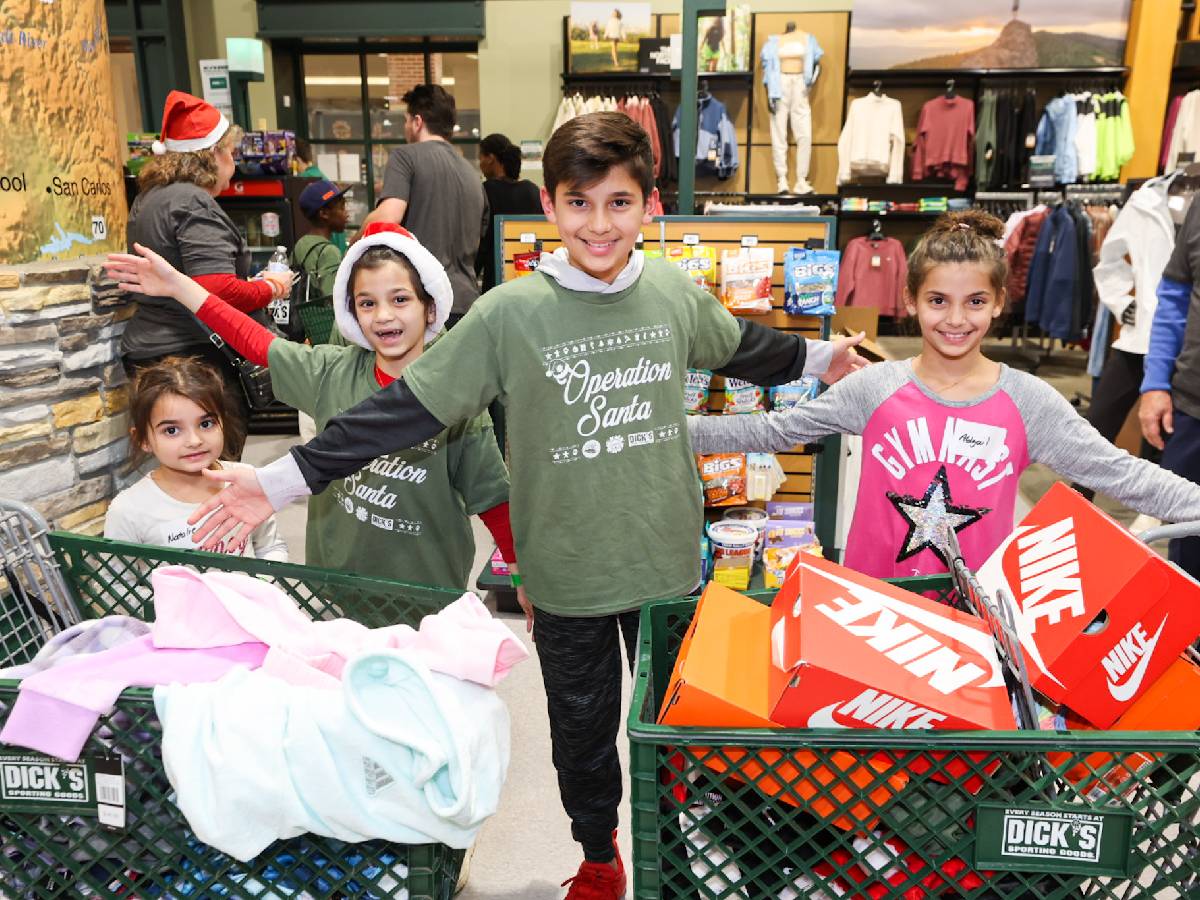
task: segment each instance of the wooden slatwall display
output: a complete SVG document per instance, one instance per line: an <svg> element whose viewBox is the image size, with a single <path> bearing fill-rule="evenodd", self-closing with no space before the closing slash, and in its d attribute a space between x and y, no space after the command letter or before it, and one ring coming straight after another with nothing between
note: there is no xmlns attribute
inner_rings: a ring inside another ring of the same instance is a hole
<svg viewBox="0 0 1200 900"><path fill-rule="evenodd" d="M836 220L831 217L802 217L664 216L643 228L644 248L657 247L662 250L692 242L715 248L719 267L721 251L752 245L774 249L774 273L772 279L773 309L769 314L746 317L765 325L810 339L827 338L829 325L825 317L790 315L784 312L784 258L788 247L804 245L810 239L824 240L826 247L836 248ZM803 445L777 455L787 478L773 499L806 502L817 500L817 533L824 547L833 548L838 477L836 458L838 445L836 437L827 439L825 448L831 461L822 468L819 455ZM513 255L534 250L534 241L540 241L542 250L549 252L561 245L555 227L542 217L523 216L497 217L497 269L506 281L515 275ZM724 404L724 380L714 375L710 395L709 414L720 414Z"/></svg>

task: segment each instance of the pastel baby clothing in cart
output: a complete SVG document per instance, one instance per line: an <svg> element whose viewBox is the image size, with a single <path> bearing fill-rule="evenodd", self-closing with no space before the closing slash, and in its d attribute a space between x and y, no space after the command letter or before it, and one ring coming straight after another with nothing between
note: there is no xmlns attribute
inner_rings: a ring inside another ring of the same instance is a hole
<svg viewBox="0 0 1200 900"><path fill-rule="evenodd" d="M413 652L384 650L358 656L344 668L341 691L290 685L263 672L238 671L213 684L160 686L155 692L155 707L164 727L163 762L179 806L198 838L235 858L249 861L276 840L310 832L351 842L379 838L406 845L439 842L458 849L469 847L481 823L495 811L509 760L509 721L503 702L488 688L430 671Z"/></svg>

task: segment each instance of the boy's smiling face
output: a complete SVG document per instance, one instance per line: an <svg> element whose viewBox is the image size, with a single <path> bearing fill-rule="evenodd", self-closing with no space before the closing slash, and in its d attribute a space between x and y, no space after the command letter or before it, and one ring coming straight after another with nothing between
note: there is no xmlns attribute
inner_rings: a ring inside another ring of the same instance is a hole
<svg viewBox="0 0 1200 900"><path fill-rule="evenodd" d="M541 194L543 209L549 221L556 224L564 245L568 251L570 264L599 280L611 283L627 264L642 226L652 221L652 210L657 208L657 188L648 197L644 196L640 186L623 164L612 167L602 180L586 188L566 183L557 185L553 198L544 187Z"/></svg>

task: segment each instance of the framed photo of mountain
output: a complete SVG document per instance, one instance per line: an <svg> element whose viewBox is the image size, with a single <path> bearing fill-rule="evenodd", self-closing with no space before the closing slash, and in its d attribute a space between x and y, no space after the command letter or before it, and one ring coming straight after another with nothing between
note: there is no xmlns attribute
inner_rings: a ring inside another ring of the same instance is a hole
<svg viewBox="0 0 1200 900"><path fill-rule="evenodd" d="M856 0L851 21L850 62L851 69L893 69L1093 68L1123 66L1131 0L1095 0L1071 4L1055 0L976 0L967 4L948 5L942 0Z"/></svg>

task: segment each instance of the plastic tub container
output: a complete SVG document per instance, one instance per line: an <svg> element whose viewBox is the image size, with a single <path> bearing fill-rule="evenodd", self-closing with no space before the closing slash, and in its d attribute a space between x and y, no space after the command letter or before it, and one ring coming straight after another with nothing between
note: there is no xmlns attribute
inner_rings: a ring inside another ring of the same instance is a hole
<svg viewBox="0 0 1200 900"><path fill-rule="evenodd" d="M723 520L708 525L707 532L712 548L713 565L712 580L736 590L744 590L748 588L760 532L751 523Z"/></svg>

